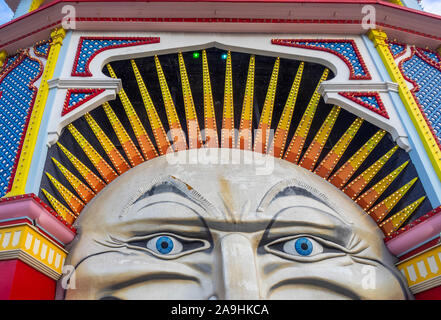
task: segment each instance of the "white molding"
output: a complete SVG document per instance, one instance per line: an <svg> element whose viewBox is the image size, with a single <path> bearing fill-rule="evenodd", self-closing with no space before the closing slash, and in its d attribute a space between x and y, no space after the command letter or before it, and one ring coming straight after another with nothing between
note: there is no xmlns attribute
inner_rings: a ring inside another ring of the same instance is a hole
<svg viewBox="0 0 441 320"><path fill-rule="evenodd" d="M50 80L51 89L58 91L49 130L48 145L55 143L59 136L63 127L90 111L104 102L114 98L121 87L121 82L115 88L117 80L107 77L102 71L104 66L112 61L188 51L200 50L204 48L215 47L219 49L305 61L323 65L332 70L335 76L330 80L323 82L320 89L326 103L335 104L389 132L397 144L407 151L411 149L406 132L397 114L389 93L398 91L397 84L390 82L383 82L361 37L357 35L352 36L296 34L263 34L223 33L149 32L86 32L74 31L70 39L69 49L64 61L62 71L59 79ZM350 71L345 62L336 55L324 51L271 44L271 39L347 39L355 42L367 68L372 78L371 80L350 80ZM161 42L136 46L109 49L98 53L90 63L89 67L92 77L72 77L71 73L80 39L84 36L111 37L159 37ZM65 93L61 97L58 93L70 88L100 87L100 83L106 91L85 103L65 116L61 117L61 112L64 101ZM390 120L338 94L341 91L378 91L390 118Z"/></svg>
<svg viewBox="0 0 441 320"><path fill-rule="evenodd" d="M60 89L83 88L91 88L114 89L117 93L122 89L122 84L120 79L115 79L106 77L104 78L84 78L73 77L69 78L55 78L48 81L49 88L51 89L55 88Z"/></svg>
<svg viewBox="0 0 441 320"><path fill-rule="evenodd" d="M321 85L319 89L319 93L323 95L324 93L335 92L352 92L356 91L365 92L371 91L382 92L386 93L391 91L394 92L398 92L398 84L391 82L369 82L363 81L357 80L359 81L344 82L340 83L336 82L326 82Z"/></svg>
<svg viewBox="0 0 441 320"><path fill-rule="evenodd" d="M421 282L415 285L409 287L409 288L413 294L415 294L432 289L433 288L441 285L441 275L431 279Z"/></svg>
<svg viewBox="0 0 441 320"><path fill-rule="evenodd" d="M12 250L0 251L0 261L5 260L17 259L29 265L33 268L51 278L57 281L61 276L61 274L55 271L41 262L24 251L20 249L14 249Z"/></svg>

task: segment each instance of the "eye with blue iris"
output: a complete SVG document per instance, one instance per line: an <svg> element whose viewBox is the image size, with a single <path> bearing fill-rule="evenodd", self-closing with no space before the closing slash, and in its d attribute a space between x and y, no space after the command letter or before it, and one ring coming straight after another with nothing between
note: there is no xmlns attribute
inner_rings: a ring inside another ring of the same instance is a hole
<svg viewBox="0 0 441 320"><path fill-rule="evenodd" d="M210 242L203 239L199 239L189 238L168 233L162 233L147 236L135 237L130 240L125 242L126 246L131 249L135 249L145 251L152 254L158 258L169 259L177 258L187 254L193 253L211 248Z"/></svg>
<svg viewBox="0 0 441 320"><path fill-rule="evenodd" d="M181 241L180 241L175 237L168 235L162 235L153 238L148 241L146 247L156 253L162 255L175 255L181 253L183 249L183 245Z"/></svg>
<svg viewBox="0 0 441 320"><path fill-rule="evenodd" d="M296 256L302 256L306 257L315 255L323 252L323 246L315 240L309 237L300 237L284 242L282 248L285 253Z"/></svg>

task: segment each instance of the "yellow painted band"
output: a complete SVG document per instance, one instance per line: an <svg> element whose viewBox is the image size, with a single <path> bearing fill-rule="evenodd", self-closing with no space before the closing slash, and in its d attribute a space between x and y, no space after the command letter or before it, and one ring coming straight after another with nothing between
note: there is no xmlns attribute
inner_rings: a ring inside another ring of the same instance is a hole
<svg viewBox="0 0 441 320"><path fill-rule="evenodd" d="M441 180L441 151L434 136L433 135L412 93L408 87L405 80L398 67L390 51L386 42L387 36L385 32L377 30L370 30L368 34L369 37L373 42L392 80L399 85L399 95L417 131L426 150L428 156L439 179Z"/></svg>
<svg viewBox="0 0 441 320"><path fill-rule="evenodd" d="M48 81L52 78L63 40L67 32L62 28L56 28L51 33L51 44L49 53L41 80L40 86L38 90L27 130L23 144L14 180L10 192L6 193L6 197L14 196L24 194L27 179L30 169L32 158L37 140L41 122L45 107L49 91Z"/></svg>

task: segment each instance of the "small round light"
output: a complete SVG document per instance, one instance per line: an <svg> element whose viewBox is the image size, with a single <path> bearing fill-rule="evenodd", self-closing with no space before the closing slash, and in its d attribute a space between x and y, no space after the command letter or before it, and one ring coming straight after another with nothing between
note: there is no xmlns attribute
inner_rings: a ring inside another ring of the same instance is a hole
<svg viewBox="0 0 441 320"><path fill-rule="evenodd" d="M198 59L200 57L200 53L198 52L193 52L193 57L194 59Z"/></svg>
<svg viewBox="0 0 441 320"><path fill-rule="evenodd" d="M223 53L221 56L222 59L225 60L227 59L228 55L227 53Z"/></svg>

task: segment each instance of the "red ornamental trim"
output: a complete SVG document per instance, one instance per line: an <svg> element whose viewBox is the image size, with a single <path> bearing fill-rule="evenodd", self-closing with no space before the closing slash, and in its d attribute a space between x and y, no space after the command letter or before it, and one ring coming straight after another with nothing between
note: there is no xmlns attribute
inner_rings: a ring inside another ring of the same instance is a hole
<svg viewBox="0 0 441 320"><path fill-rule="evenodd" d="M157 43L161 42L159 37L116 37L118 38L112 37L80 37L79 43L76 54L71 74L71 76L89 77L93 75L90 73L89 66L90 62L94 59L96 55L106 50L118 48L135 46L147 44ZM116 45L112 45L104 47L100 49L95 52L89 57L87 59L84 72L79 72L75 71L79 58L84 40L134 40L138 42L134 43L128 43Z"/></svg>
<svg viewBox="0 0 441 320"><path fill-rule="evenodd" d="M39 72L35 78L30 80L29 89L33 90L33 95L32 99L30 103L30 107L28 112L18 147L16 156L9 180L7 191L8 192L11 190L17 169L24 141L29 123L33 110L33 108L35 101L38 89L34 84L41 76L43 72L43 65L40 60L34 58L29 55L28 49L24 50L18 58L13 62L8 70L4 73L0 79L0 84L8 74L16 67L23 62L26 57L36 62L40 65Z"/></svg>
<svg viewBox="0 0 441 320"><path fill-rule="evenodd" d="M432 66L441 72L441 66L435 63L431 60L426 57L425 55L420 53L415 47L411 47L411 56L407 58L402 60L399 64L399 68L403 76L408 82L412 83L414 87L411 92L418 107L421 113L427 124L429 129L433 136L438 147L441 152L441 143L430 123L430 122L425 113L423 107L420 103L418 98L416 97L415 93L421 89L419 85L413 80L408 77L405 73L403 67L404 63L412 59L415 54L425 62Z"/></svg>
<svg viewBox="0 0 441 320"><path fill-rule="evenodd" d="M270 19L236 18L155 18L150 18L128 17L123 18L111 17L77 17L74 21L81 22L88 22L93 21L100 22L104 21L119 22L179 22L226 23L277 23L320 24L361 24L362 20L351 20L311 19ZM380 22L376 24L381 27L388 28L436 40L441 40L441 37L399 27ZM56 26L60 26L62 21L58 19L58 21L42 27L5 43L0 44L0 48L8 45L33 35L37 33Z"/></svg>
<svg viewBox="0 0 441 320"><path fill-rule="evenodd" d="M61 216L51 208L42 200L33 193L28 193L30 194L25 194L17 196L10 197L0 198L0 203L18 201L25 199L32 199L42 208L55 217L65 225L71 230L76 233L76 228L75 228L61 217Z"/></svg>
<svg viewBox="0 0 441 320"><path fill-rule="evenodd" d="M62 112L61 116L62 115L63 116L79 107L80 106L105 91L104 89L69 89L67 93ZM70 98L73 93L83 93L90 94L90 95L86 97L81 101L73 105L69 106Z"/></svg>
<svg viewBox="0 0 441 320"><path fill-rule="evenodd" d="M304 48L306 49L323 51L331 53L337 56L342 60L343 60L348 67L350 71L350 80L372 80L371 76L354 40L330 39L272 39L271 43L276 45L280 45L294 47ZM348 58L334 50L327 48L311 46L300 44L294 42L309 42L342 43L349 43L351 44L363 70L366 75L356 75L354 71L353 67Z"/></svg>
<svg viewBox="0 0 441 320"><path fill-rule="evenodd" d="M435 51L428 49L416 48L416 49L420 55L425 57L425 61L430 61L432 65L436 65L439 68L441 65L441 63L439 63L433 60L424 53L424 51L427 51L432 53L436 55L441 62L441 57L439 53Z"/></svg>
<svg viewBox="0 0 441 320"><path fill-rule="evenodd" d="M406 53L407 49L407 44L402 43L394 41L391 41L387 40L388 46L389 49L394 59L397 59ZM404 50L401 52L395 55L394 54L390 46L389 45L395 45L404 46Z"/></svg>
<svg viewBox="0 0 441 320"><path fill-rule="evenodd" d="M389 119L389 116L383 103L380 96L377 92L339 92L339 96L340 95L352 101L357 103L370 110L388 119ZM365 97L375 97L377 101L379 108L379 109L371 105L360 99L358 98Z"/></svg>
<svg viewBox="0 0 441 320"><path fill-rule="evenodd" d="M384 241L387 242L408 231L417 225L436 215L441 213L441 206L438 207L432 210L423 216L418 218L405 226L401 228L389 236L385 237Z"/></svg>

